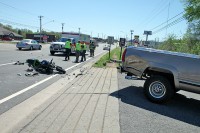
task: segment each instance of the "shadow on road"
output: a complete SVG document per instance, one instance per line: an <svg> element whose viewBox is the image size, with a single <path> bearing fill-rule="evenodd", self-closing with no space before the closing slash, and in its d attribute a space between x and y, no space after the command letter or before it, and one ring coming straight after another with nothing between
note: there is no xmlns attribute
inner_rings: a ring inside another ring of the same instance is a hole
<svg viewBox="0 0 200 133"><path fill-rule="evenodd" d="M65 57L65 53L56 53L53 55L49 54L49 56L54 56L61 57ZM70 56L76 56L76 54L75 53L71 53ZM88 56L90 54L87 53L84 55ZM81 55L80 56L81 58Z"/></svg>
<svg viewBox="0 0 200 133"><path fill-rule="evenodd" d="M65 54L63 53L56 53L53 55L49 54L49 56L54 56L57 57L55 56L60 57L65 57Z"/></svg>
<svg viewBox="0 0 200 133"><path fill-rule="evenodd" d="M177 120L191 124L196 126L200 126L200 101L190 98L185 97L185 96L180 94L176 94L173 99L169 102L164 104L158 104L152 103L146 99L143 93L143 88L141 87L130 86L117 91L110 94L110 95L118 98L122 100L120 101L122 102L150 111L169 117Z"/></svg>

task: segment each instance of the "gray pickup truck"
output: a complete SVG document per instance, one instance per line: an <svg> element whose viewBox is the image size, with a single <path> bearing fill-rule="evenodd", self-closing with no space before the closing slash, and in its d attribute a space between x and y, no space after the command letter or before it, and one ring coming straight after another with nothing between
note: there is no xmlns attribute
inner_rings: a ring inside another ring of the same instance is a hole
<svg viewBox="0 0 200 133"><path fill-rule="evenodd" d="M172 97L176 91L183 90L198 93L200 93L200 56L196 55L183 53L152 49L152 48L139 47L129 46L124 51L122 58L122 65L123 66L119 67L120 72L126 72L128 77L134 75L141 79L145 79L144 88L144 94L150 101L158 103L162 103L167 101L172 98Z"/></svg>

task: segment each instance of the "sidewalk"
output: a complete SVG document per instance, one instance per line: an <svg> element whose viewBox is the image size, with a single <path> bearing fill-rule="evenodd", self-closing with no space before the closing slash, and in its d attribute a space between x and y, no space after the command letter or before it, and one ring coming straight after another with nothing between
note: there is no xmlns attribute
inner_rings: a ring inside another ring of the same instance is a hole
<svg viewBox="0 0 200 133"><path fill-rule="evenodd" d="M80 69L70 74L74 76L73 81L71 77L67 76L55 83L54 83L39 93L11 109L5 113L0 116L0 126L1 132L19 132L26 133L30 132L37 133L41 132L54 133L60 132L65 133L75 132L76 133L103 133L101 132L110 133L120 133L119 118L119 105L117 97L110 96L111 93L118 91L117 70L116 68L94 68L90 66L85 66L83 74L80 74Z"/></svg>

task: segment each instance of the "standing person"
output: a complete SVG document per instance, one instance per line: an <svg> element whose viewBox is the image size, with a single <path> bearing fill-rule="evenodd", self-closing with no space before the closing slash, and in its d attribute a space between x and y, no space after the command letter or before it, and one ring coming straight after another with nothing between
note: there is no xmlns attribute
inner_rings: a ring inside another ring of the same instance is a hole
<svg viewBox="0 0 200 133"><path fill-rule="evenodd" d="M90 58L92 55L92 41L90 40L89 48L90 52Z"/></svg>
<svg viewBox="0 0 200 133"><path fill-rule="evenodd" d="M76 58L75 63L79 63L79 58L81 49L81 45L79 40L76 44L75 48L76 50Z"/></svg>
<svg viewBox="0 0 200 133"><path fill-rule="evenodd" d="M90 51L90 57L94 57L94 53L95 47L94 42L91 42L89 47Z"/></svg>
<svg viewBox="0 0 200 133"><path fill-rule="evenodd" d="M66 54L65 59L66 61L70 60L71 46L71 40L69 39L68 38L65 44Z"/></svg>
<svg viewBox="0 0 200 133"><path fill-rule="evenodd" d="M84 42L84 40L82 45L81 43L81 62L83 62L83 58L85 62L86 60L86 55L85 57L86 51L86 44Z"/></svg>

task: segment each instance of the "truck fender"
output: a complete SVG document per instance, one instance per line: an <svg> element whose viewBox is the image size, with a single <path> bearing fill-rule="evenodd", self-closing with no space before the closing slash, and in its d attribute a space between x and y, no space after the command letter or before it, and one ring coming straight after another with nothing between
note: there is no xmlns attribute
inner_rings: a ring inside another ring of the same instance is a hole
<svg viewBox="0 0 200 133"><path fill-rule="evenodd" d="M149 65L144 72L148 70L156 71L165 73L169 73L173 75L174 77L174 82L175 88L179 88L178 73L177 69L173 66L172 66L165 64L154 62L149 62Z"/></svg>

